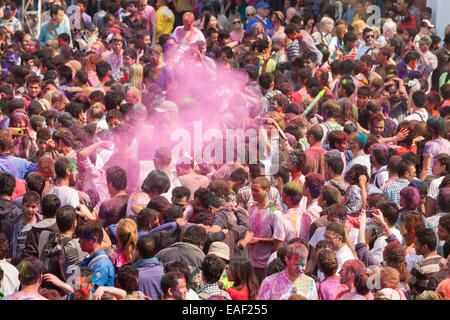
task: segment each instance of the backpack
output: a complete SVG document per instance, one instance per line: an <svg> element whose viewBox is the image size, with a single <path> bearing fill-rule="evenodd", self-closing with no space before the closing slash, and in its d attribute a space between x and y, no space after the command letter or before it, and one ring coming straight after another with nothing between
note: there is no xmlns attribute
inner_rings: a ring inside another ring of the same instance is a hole
<svg viewBox="0 0 450 320"><path fill-rule="evenodd" d="M58 260L58 256L63 254L64 246L73 238L64 236L58 232L50 232L47 243L44 246L41 252L39 257L42 262L44 266L45 273L52 273L58 276L61 274L60 269L60 265Z"/></svg>

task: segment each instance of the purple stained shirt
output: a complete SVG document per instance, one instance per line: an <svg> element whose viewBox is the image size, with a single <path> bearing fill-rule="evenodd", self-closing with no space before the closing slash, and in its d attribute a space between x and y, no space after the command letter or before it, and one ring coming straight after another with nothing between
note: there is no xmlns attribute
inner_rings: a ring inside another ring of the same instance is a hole
<svg viewBox="0 0 450 320"><path fill-rule="evenodd" d="M16 157L8 154L0 154L0 171L5 171L10 174L16 178L20 179L24 179L26 175L32 172L36 171L37 165L36 163L33 163L25 159Z"/></svg>

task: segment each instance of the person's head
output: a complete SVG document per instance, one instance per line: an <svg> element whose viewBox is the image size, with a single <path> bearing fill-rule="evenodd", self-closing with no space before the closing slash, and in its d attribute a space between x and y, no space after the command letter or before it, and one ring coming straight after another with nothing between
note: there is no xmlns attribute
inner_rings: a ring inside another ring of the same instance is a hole
<svg viewBox="0 0 450 320"><path fill-rule="evenodd" d="M317 173L310 173L305 176L304 191L304 193L306 197L312 200L314 199L318 199L320 195L320 191L325 181L323 176Z"/></svg>
<svg viewBox="0 0 450 320"><path fill-rule="evenodd" d="M103 239L103 233L102 226L99 221L90 219L84 219L78 226L76 232L80 240L80 246L83 251L88 252L94 252L96 249L101 247L101 243Z"/></svg>
<svg viewBox="0 0 450 320"><path fill-rule="evenodd" d="M156 246L155 241L153 237L148 235L143 235L145 236L140 236L137 242L137 254L141 260L144 259L148 259L153 258L156 253Z"/></svg>
<svg viewBox="0 0 450 320"><path fill-rule="evenodd" d="M308 141L309 144L312 145L322 140L324 134L322 126L318 125L313 125L308 129L306 133L306 137Z"/></svg>
<svg viewBox="0 0 450 320"><path fill-rule="evenodd" d="M59 232L64 233L75 230L77 225L77 216L75 208L74 208L70 205L64 205L56 210L56 221L59 231Z"/></svg>
<svg viewBox="0 0 450 320"><path fill-rule="evenodd" d="M37 192L33 191L28 191L24 196L22 201L22 205L24 216L27 219L33 219L38 212L40 208L40 196Z"/></svg>
<svg viewBox="0 0 450 320"><path fill-rule="evenodd" d="M17 265L17 269L19 272L18 277L21 284L22 288L31 286L35 285L38 286L42 281L42 276L44 269L43 263L37 258L33 257L28 257L23 260Z"/></svg>
<svg viewBox="0 0 450 320"><path fill-rule="evenodd" d="M432 167L431 165L433 175L438 176L436 177L446 176L449 172L450 174L450 156L447 154L441 153L443 154L438 154L437 156L433 157L432 163Z"/></svg>
<svg viewBox="0 0 450 320"><path fill-rule="evenodd" d="M187 30L189 30L192 28L195 21L195 18L193 13L191 12L185 12L183 15L182 19L184 28ZM144 0L140 0L142 1Z"/></svg>
<svg viewBox="0 0 450 320"><path fill-rule="evenodd" d="M400 274L398 270L394 268L390 267L382 267L380 271L380 281L381 287L382 289L386 288L397 289L398 286L400 281Z"/></svg>
<svg viewBox="0 0 450 320"><path fill-rule="evenodd" d="M268 178L264 177L259 177L255 179L253 179L251 187L252 195L255 201L259 202L263 202L265 198L269 197L268 196L268 193L270 189L270 181Z"/></svg>
<svg viewBox="0 0 450 320"><path fill-rule="evenodd" d="M117 281L119 285L119 287L127 292L127 294L132 294L135 290L138 284L138 280L139 272L137 268L134 264L130 263L129 263L122 265L118 270Z"/></svg>
<svg viewBox="0 0 450 320"><path fill-rule="evenodd" d="M355 164L351 166L351 168L345 173L344 180L347 182L351 185L359 185L359 178L361 175L365 175L367 179L367 181L371 181L367 171L367 167L363 165L359 164Z"/></svg>
<svg viewBox="0 0 450 320"><path fill-rule="evenodd" d="M370 155L371 162L377 166L378 167L384 166L388 164L389 158L390 157L388 148L382 145L376 145L372 150L371 154Z"/></svg>
<svg viewBox="0 0 450 320"><path fill-rule="evenodd" d="M199 247L202 247L206 240L206 234L205 229L199 226L190 226L185 232L182 237L182 241L185 242L190 243Z"/></svg>
<svg viewBox="0 0 450 320"><path fill-rule="evenodd" d="M447 241L450 237L450 216L447 212L447 214L443 216L439 219L438 227L438 231L437 233L440 241ZM445 189L445 193L447 193L447 200L448 198L449 188L447 187L442 189L441 190L439 194L440 195L441 195L441 191ZM449 206L449 202L447 202L447 206Z"/></svg>
<svg viewBox="0 0 450 320"><path fill-rule="evenodd" d="M138 235L137 225L136 225L135 221L129 218L122 218L117 224L116 233L116 237L120 245L123 249L125 256L128 260L131 260L134 254L136 248Z"/></svg>
<svg viewBox="0 0 450 320"><path fill-rule="evenodd" d="M317 257L318 265L319 270L326 276L324 277L329 277L335 275L338 269L338 262L336 256L334 252L328 249L324 249L319 252Z"/></svg>
<svg viewBox="0 0 450 320"><path fill-rule="evenodd" d="M74 185L76 182L77 173L77 169L75 161L71 158L61 157L56 161L54 165L56 177L57 179L61 179L63 180L68 179L69 185Z"/></svg>
<svg viewBox="0 0 450 320"><path fill-rule="evenodd" d="M225 262L217 256L212 254L205 256L201 266L202 275L202 279L205 284L214 284L218 282L226 266Z"/></svg>
<svg viewBox="0 0 450 320"><path fill-rule="evenodd" d="M109 194L113 196L119 192L125 190L127 186L127 176L126 171L122 168L118 166L111 166L113 167L109 167L106 171L106 178L107 186Z"/></svg>
<svg viewBox="0 0 450 320"><path fill-rule="evenodd" d="M166 299L175 300L185 300L187 291L188 291L185 277L183 273L179 271L169 271L163 275L160 282L160 286L163 293Z"/></svg>
<svg viewBox="0 0 450 320"><path fill-rule="evenodd" d="M401 215L401 231L403 238L405 244L410 245L414 243L416 232L420 229L425 228L425 224L422 216L415 212L407 211Z"/></svg>
<svg viewBox="0 0 450 320"><path fill-rule="evenodd" d="M409 278L409 273L406 262L405 257L405 250L399 242L395 241L387 244L383 252L383 260L385 261L385 265L394 268L399 271L400 275L400 281L407 281Z"/></svg>
<svg viewBox="0 0 450 320"><path fill-rule="evenodd" d="M376 204L377 208L382 212L385 219L385 220L390 227L393 227L396 223L398 219L399 213L399 209L396 203L391 201L381 201Z"/></svg>
<svg viewBox="0 0 450 320"><path fill-rule="evenodd" d="M188 188L181 186L177 187L175 187L172 191L172 204L175 206L180 207L184 210L187 206L189 202L190 196L190 191Z"/></svg>
<svg viewBox="0 0 450 320"><path fill-rule="evenodd" d="M0 197L10 197L13 195L14 191L16 188L16 179L10 174L6 172L0 172Z"/></svg>
<svg viewBox="0 0 450 320"><path fill-rule="evenodd" d="M74 296L75 300L91 300L92 296L92 290L95 285L93 281L94 277L94 271L88 267L81 267L79 274L74 277L71 284L74 290Z"/></svg>
<svg viewBox="0 0 450 320"><path fill-rule="evenodd" d="M296 174L297 176L297 173L301 173L304 169L306 162L306 155L304 151L299 149L296 149L291 152L290 152L287 164L288 168L291 173L291 174L294 178Z"/></svg>
<svg viewBox="0 0 450 320"><path fill-rule="evenodd" d="M408 186L400 191L400 207L413 211L416 210L420 203L420 194L417 188Z"/></svg>
<svg viewBox="0 0 450 320"><path fill-rule="evenodd" d="M415 236L414 244L415 250L417 255L421 255L426 256L431 252L435 252L437 245L437 238L432 228L423 228L416 231Z"/></svg>
<svg viewBox="0 0 450 320"><path fill-rule="evenodd" d="M340 190L335 187L331 185L326 185L321 188L320 195L318 201L319 206L324 210L326 208L330 207L331 205L339 203L341 200L341 194Z"/></svg>
<svg viewBox="0 0 450 320"><path fill-rule="evenodd" d="M26 86L27 92L32 99L34 99L38 97L41 91L41 79L36 75L32 74L26 78Z"/></svg>
<svg viewBox="0 0 450 320"><path fill-rule="evenodd" d="M341 223L333 221L334 222L331 222L327 225L325 233L324 238L333 242L333 247L335 251L339 250L345 243L345 231L344 227Z"/></svg>
<svg viewBox="0 0 450 320"><path fill-rule="evenodd" d="M53 133L52 138L55 143L56 149L59 153L64 153L64 149L71 148L74 146L74 138L73 134L71 130L67 128L59 128Z"/></svg>
<svg viewBox="0 0 450 320"><path fill-rule="evenodd" d="M336 149L342 152L346 151L346 144L348 136L343 130L332 130L334 131L329 132L327 136L327 139L331 149Z"/></svg>
<svg viewBox="0 0 450 320"><path fill-rule="evenodd" d="M156 227L160 226L159 220L159 216L160 216L159 212L153 209L145 208L138 212L136 221L137 225L138 231L148 231Z"/></svg>
<svg viewBox="0 0 450 320"><path fill-rule="evenodd" d="M406 180L411 181L415 178L416 174L416 168L414 163L408 160L401 160L396 167L398 176L399 178L408 179Z"/></svg>
<svg viewBox="0 0 450 320"><path fill-rule="evenodd" d="M359 111L360 111L364 110L370 98L371 92L370 93L370 88L366 86L362 86L364 87L360 87L357 92L357 106Z"/></svg>
<svg viewBox="0 0 450 320"><path fill-rule="evenodd" d="M353 153L356 153L364 149L365 146L367 141L367 137L364 133L360 132L354 132L349 135L348 142L350 149Z"/></svg>
<svg viewBox="0 0 450 320"><path fill-rule="evenodd" d="M292 243L287 246L287 252L284 258L287 268L287 272L291 275L300 276L305 271L307 262L308 253L308 249L301 243L295 242L297 243Z"/></svg>
<svg viewBox="0 0 450 320"><path fill-rule="evenodd" d="M50 7L50 16L52 20L52 24L57 26L61 24L63 22L64 14L64 10L60 5L56 5L56 4Z"/></svg>
<svg viewBox="0 0 450 320"><path fill-rule="evenodd" d="M289 208L293 207L298 206L302 198L303 194L303 187L300 183L294 182L287 182L283 187L283 192L282 197L283 201L288 207Z"/></svg>
<svg viewBox="0 0 450 320"><path fill-rule="evenodd" d="M147 192L145 193L151 194L160 195L167 192L170 188L170 180L166 173L160 170L152 170L147 176L144 181L141 187L142 191Z"/></svg>
<svg viewBox="0 0 450 320"><path fill-rule="evenodd" d="M365 295L371 290L367 286L367 281L370 275L368 270L363 263L359 260L347 260L343 265L339 273L341 276L341 283L348 285L350 287L355 287L357 293L361 295Z"/></svg>
<svg viewBox="0 0 450 320"><path fill-rule="evenodd" d="M234 286L239 288L245 286L249 289L249 299L256 299L258 291L259 286L257 277L253 267L249 259L241 256L236 256L230 260L229 267L227 272L229 281L234 281Z"/></svg>
<svg viewBox="0 0 450 320"><path fill-rule="evenodd" d="M357 36L353 33L351 32L349 32L345 34L343 39L344 41L344 46L347 51L349 51L355 48L357 40L358 40Z"/></svg>

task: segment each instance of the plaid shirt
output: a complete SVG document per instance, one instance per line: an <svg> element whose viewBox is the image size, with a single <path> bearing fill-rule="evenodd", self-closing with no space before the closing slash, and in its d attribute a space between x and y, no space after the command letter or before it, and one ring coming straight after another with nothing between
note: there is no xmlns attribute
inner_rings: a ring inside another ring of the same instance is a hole
<svg viewBox="0 0 450 320"><path fill-rule="evenodd" d="M204 285L202 289L198 293L199 295L204 292L210 296L222 296L227 298L227 300L231 300L231 298L227 292L223 290L220 289L216 283L214 284L208 284Z"/></svg>
<svg viewBox="0 0 450 320"><path fill-rule="evenodd" d="M399 207L400 207L400 194L401 190L408 186L410 182L406 179L402 178L398 178L398 179L391 183L387 185L386 186L383 191L384 195L386 196L387 200L391 201L396 202Z"/></svg>

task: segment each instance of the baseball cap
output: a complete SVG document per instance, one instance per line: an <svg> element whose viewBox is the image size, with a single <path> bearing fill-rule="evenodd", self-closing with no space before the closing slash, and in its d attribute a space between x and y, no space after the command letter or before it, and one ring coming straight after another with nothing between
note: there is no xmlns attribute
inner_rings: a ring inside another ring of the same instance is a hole
<svg viewBox="0 0 450 320"><path fill-rule="evenodd" d="M269 8L269 5L267 3L263 2L259 2L256 6L256 9L261 8L265 8L265 9Z"/></svg>
<svg viewBox="0 0 450 320"><path fill-rule="evenodd" d="M95 26L92 22L89 22L85 24L85 29L86 29L90 31L94 31L96 27Z"/></svg>
<svg viewBox="0 0 450 320"><path fill-rule="evenodd" d="M436 27L432 24L431 23L429 20L426 19L422 20L422 21L420 25L422 27L426 27L432 28Z"/></svg>
<svg viewBox="0 0 450 320"><path fill-rule="evenodd" d="M209 248L208 254L213 254L225 260L229 261L230 259L230 252L229 247L226 243L218 241L211 243L210 247Z"/></svg>
<svg viewBox="0 0 450 320"><path fill-rule="evenodd" d="M155 111L163 113L168 112L178 112L178 108L175 102L169 101L164 101L159 107L154 109Z"/></svg>

